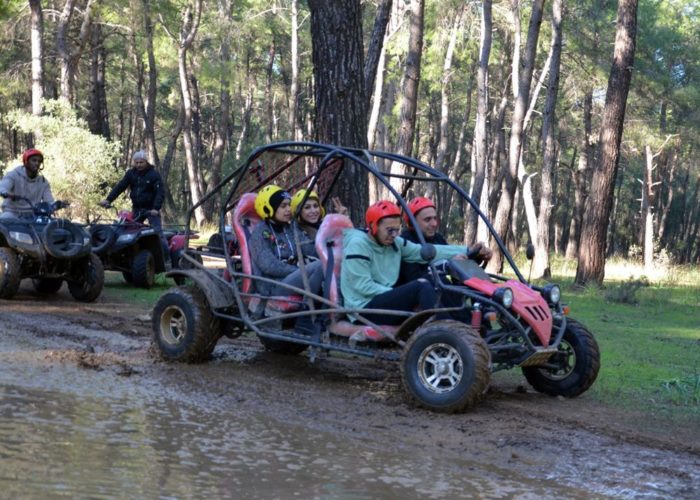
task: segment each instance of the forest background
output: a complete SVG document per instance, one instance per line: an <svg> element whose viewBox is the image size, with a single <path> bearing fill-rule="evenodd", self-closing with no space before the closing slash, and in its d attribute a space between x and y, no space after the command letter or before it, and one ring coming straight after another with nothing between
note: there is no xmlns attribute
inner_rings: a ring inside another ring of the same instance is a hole
<svg viewBox="0 0 700 500"><path fill-rule="evenodd" d="M614 255L642 259L649 270L659 263L700 264L700 166L698 161L700 5L692 0L535 0L473 1L439 0L310 1L284 0L4 0L0 4L0 151L3 172L15 165L24 148L35 145L46 154L45 171L58 198L70 198L74 217L90 218L107 187L122 175L134 150L144 149L167 183L167 218L174 221L260 144L283 140L315 140L410 154L448 174L472 193L513 251L532 241L537 249L533 275L548 276L553 254L578 260L577 282L602 282L605 258ZM445 231L454 239L472 241L480 230L460 206L436 194ZM345 193L354 213L381 194L368 185L348 183L361 194ZM208 205L194 215L199 225L215 221L216 206Z"/></svg>

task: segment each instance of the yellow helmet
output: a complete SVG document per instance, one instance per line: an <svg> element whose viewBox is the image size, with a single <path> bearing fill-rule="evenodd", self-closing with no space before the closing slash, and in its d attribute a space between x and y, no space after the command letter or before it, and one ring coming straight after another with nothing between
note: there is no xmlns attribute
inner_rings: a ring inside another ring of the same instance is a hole
<svg viewBox="0 0 700 500"><path fill-rule="evenodd" d="M297 209L299 205L305 197L308 190L304 188L297 191L293 196L291 200L291 208L293 213L297 214ZM316 191L311 191L307 198L307 200L315 199L319 204L321 213L321 218L325 217L325 210L321 204L320 197Z"/></svg>
<svg viewBox="0 0 700 500"><path fill-rule="evenodd" d="M272 218L282 199L290 197L289 194L280 187L272 184L264 187L258 192L254 204L256 212L263 220ZM273 196L280 199L275 205L272 200Z"/></svg>

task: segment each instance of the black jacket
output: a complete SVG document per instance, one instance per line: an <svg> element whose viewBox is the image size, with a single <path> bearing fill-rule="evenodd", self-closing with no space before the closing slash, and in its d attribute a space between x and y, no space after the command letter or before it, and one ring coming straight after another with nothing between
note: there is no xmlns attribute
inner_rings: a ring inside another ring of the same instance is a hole
<svg viewBox="0 0 700 500"><path fill-rule="evenodd" d="M141 173L135 168L129 169L124 176L114 187L106 198L111 204L119 195L125 191L127 187L130 188L130 196L134 210L160 210L162 206L164 198L164 189L162 179L159 173L151 165Z"/></svg>
<svg viewBox="0 0 700 500"><path fill-rule="evenodd" d="M402 260L399 278L396 285L401 285L425 276L429 265L420 263L409 263ZM417 234L415 230L407 229L402 232L401 237L405 240L416 243L420 242ZM426 242L436 245L444 245L448 243L440 233L436 233L432 238L425 238Z"/></svg>

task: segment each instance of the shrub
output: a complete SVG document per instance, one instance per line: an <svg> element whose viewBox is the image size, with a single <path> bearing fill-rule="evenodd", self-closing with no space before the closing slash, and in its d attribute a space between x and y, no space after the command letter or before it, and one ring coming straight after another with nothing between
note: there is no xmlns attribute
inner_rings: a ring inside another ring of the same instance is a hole
<svg viewBox="0 0 700 500"><path fill-rule="evenodd" d="M616 286L611 287L605 291L605 296L606 300L617 303L632 304L637 304L638 300L636 296L637 291L642 287L649 286L649 280L643 276L638 279L629 278L628 280Z"/></svg>

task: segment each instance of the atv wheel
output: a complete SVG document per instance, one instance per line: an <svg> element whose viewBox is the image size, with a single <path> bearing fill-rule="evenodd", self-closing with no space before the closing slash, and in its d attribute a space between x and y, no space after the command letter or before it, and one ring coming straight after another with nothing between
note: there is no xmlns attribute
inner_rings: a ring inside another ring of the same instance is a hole
<svg viewBox="0 0 700 500"><path fill-rule="evenodd" d="M92 245L92 251L97 254L99 254L103 252L112 245L117 236L113 228L105 224L101 224L90 228L90 242Z"/></svg>
<svg viewBox="0 0 700 500"><path fill-rule="evenodd" d="M164 359L171 361L181 361L191 363L201 362L209 359L221 333L219 321L217 317L212 314L205 296L197 287L193 286L173 288L161 296L153 309L152 324L154 335L154 341Z"/></svg>
<svg viewBox="0 0 700 500"><path fill-rule="evenodd" d="M218 254L224 254L224 239L220 233L215 233L210 236L208 241L207 246L210 252Z"/></svg>
<svg viewBox="0 0 700 500"><path fill-rule="evenodd" d="M292 355L296 355L301 353L308 348L308 345L266 338L259 335L259 340L266 350L279 354Z"/></svg>
<svg viewBox="0 0 700 500"><path fill-rule="evenodd" d="M488 386L490 377L490 355L487 345L475 330L459 321L444 320L426 324L418 329L405 345L401 367L403 385L412 401L422 407L435 411L451 413L461 411L472 406L481 398Z"/></svg>
<svg viewBox="0 0 700 500"><path fill-rule="evenodd" d="M16 254L12 249L5 247L0 247L0 299L10 299L17 293L21 280L21 269Z"/></svg>
<svg viewBox="0 0 700 500"><path fill-rule="evenodd" d="M104 268L100 259L94 253L89 255L73 264L72 276L68 281L68 286L70 294L75 300L83 302L91 302L97 299L101 293L104 285Z"/></svg>
<svg viewBox="0 0 700 500"><path fill-rule="evenodd" d="M551 357L545 366L522 367L522 371L529 384L538 392L554 396L576 397L586 391L596 380L600 366L600 354L598 345L591 332L575 320L567 319L567 326L561 341L558 352Z"/></svg>
<svg viewBox="0 0 700 500"><path fill-rule="evenodd" d="M58 259L66 259L76 257L79 253L83 251L84 243L82 230L76 225L69 221L61 219L54 219L46 225L43 231L43 236L44 246L48 254Z"/></svg>
<svg viewBox="0 0 700 500"><path fill-rule="evenodd" d="M155 260L153 254L148 250L144 249L139 251L134 258L132 265L132 274L133 284L138 287L146 288L150 288L153 286L155 279Z"/></svg>
<svg viewBox="0 0 700 500"><path fill-rule="evenodd" d="M59 291L62 286L63 282L63 278L40 278L31 280L36 291L41 294L53 294Z"/></svg>

